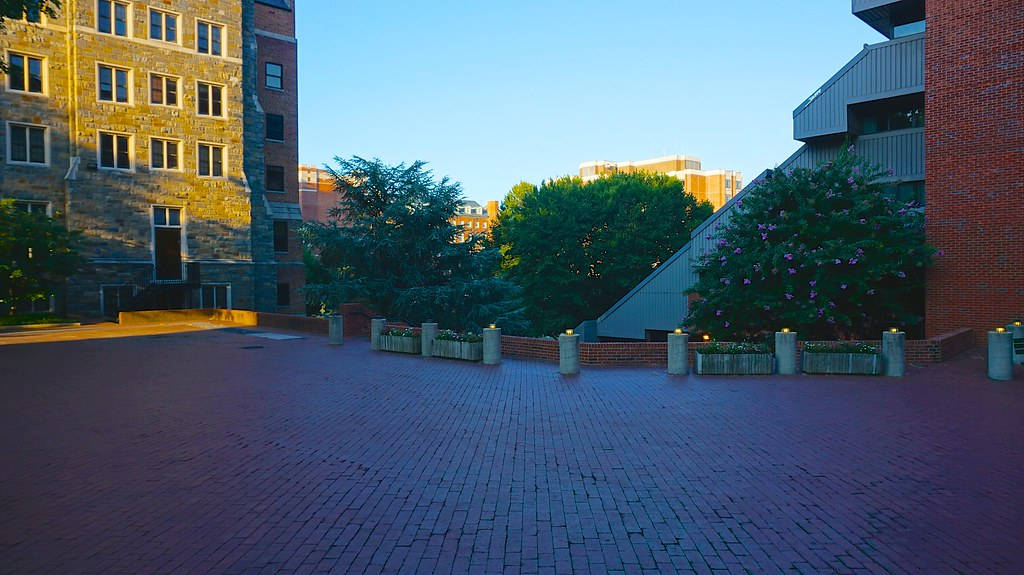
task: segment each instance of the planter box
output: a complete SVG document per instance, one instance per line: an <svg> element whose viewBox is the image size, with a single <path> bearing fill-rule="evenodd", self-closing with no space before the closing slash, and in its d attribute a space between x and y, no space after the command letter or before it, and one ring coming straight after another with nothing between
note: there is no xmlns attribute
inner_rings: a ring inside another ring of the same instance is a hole
<svg viewBox="0 0 1024 575"><path fill-rule="evenodd" d="M421 352L421 339L419 335L413 337L409 337L388 335L381 335L379 339L381 351L386 351L403 353L418 354Z"/></svg>
<svg viewBox="0 0 1024 575"><path fill-rule="evenodd" d="M769 353L759 354L706 354L696 351L696 373L703 375L740 375L771 374L774 366L774 355Z"/></svg>
<svg viewBox="0 0 1024 575"><path fill-rule="evenodd" d="M823 374L872 375L880 375L882 367L881 355L877 354L853 353L812 353L804 351L802 355L802 371L806 373Z"/></svg>
<svg viewBox="0 0 1024 575"><path fill-rule="evenodd" d="M432 355L435 357L458 359L472 361L481 361L483 357L483 342L462 342L447 340L434 340L433 344Z"/></svg>

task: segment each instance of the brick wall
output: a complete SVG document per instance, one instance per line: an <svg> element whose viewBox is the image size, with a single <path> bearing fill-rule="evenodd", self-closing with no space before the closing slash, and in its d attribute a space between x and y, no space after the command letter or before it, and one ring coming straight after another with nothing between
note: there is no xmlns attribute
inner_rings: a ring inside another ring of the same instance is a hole
<svg viewBox="0 0 1024 575"><path fill-rule="evenodd" d="M501 350L503 356L559 362L559 350L557 340L510 336L503 335L501 339Z"/></svg>
<svg viewBox="0 0 1024 575"><path fill-rule="evenodd" d="M1024 11L1019 0L992 0L985 2L965 2L961 0L929 0L926 4L926 151L927 237L934 246L946 252L929 272L926 301L926 328L928 337L964 327L974 328L974 344L981 345L986 331L1024 314L1024 112Z"/></svg>

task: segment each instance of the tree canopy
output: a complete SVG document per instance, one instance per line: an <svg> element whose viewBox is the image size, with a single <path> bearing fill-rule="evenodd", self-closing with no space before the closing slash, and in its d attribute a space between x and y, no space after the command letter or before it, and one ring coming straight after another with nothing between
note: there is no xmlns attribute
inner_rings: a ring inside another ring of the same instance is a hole
<svg viewBox="0 0 1024 575"><path fill-rule="evenodd" d="M44 214L32 213L19 208L13 199L0 199L0 301L9 313L15 313L19 308L33 301L49 298L61 285L65 279L77 271L82 262L77 249L78 236Z"/></svg>
<svg viewBox="0 0 1024 575"><path fill-rule="evenodd" d="M935 251L925 243L922 213L913 202L903 204L888 196L879 180L884 174L854 154L851 146L837 158L816 168L771 172L738 202L727 225L711 232L707 238L716 240L715 249L700 259L697 268L700 279L690 292L701 296L691 304L687 323L720 339L741 339L786 326L797 330L805 338L872 337L889 325L906 326L921 322L924 271Z"/></svg>
<svg viewBox="0 0 1024 575"><path fill-rule="evenodd" d="M529 317L538 333L553 334L584 320L596 318L687 242L691 231L712 213L713 207L684 192L681 180L665 175L641 173L608 175L589 183L570 177L547 181L538 187L518 185L507 196L496 224L492 229L494 243L500 247L503 257L503 275L522 287Z"/></svg>
<svg viewBox="0 0 1024 575"><path fill-rule="evenodd" d="M452 222L462 198L461 186L445 177L437 181L421 161L390 166L377 159L368 160L355 156L350 159L335 158L337 168L328 167L339 196L339 204L332 209L329 223L306 223L302 229L303 242L314 265L306 288L307 302L333 310L342 302L360 300L368 303L384 315L416 323L431 319L455 329L477 329L494 321L513 332L526 328L515 286L495 276L499 255L493 250L482 249L476 237L462 243L455 241L461 229Z"/></svg>

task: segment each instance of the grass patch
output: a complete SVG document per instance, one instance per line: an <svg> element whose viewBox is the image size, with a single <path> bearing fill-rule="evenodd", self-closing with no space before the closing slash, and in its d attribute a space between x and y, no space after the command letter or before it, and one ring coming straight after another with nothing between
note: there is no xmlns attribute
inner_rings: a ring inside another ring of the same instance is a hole
<svg viewBox="0 0 1024 575"><path fill-rule="evenodd" d="M14 326L38 324L52 324L65 322L67 318L51 313L25 313L27 314L4 315L0 315L0 326Z"/></svg>

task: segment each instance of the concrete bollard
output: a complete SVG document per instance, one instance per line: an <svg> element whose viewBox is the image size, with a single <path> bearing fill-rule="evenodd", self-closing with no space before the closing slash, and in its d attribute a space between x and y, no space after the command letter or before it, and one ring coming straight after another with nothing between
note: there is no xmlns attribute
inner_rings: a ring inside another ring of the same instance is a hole
<svg viewBox="0 0 1024 575"><path fill-rule="evenodd" d="M884 375L891 377L903 377L905 373L905 351L906 343L905 332L898 331L894 332L890 330L882 333L882 358Z"/></svg>
<svg viewBox="0 0 1024 575"><path fill-rule="evenodd" d="M386 320L383 318L372 318L370 326L370 336L371 350L376 351L380 351L380 337L386 326Z"/></svg>
<svg viewBox="0 0 1024 575"><path fill-rule="evenodd" d="M483 328L483 364L488 365L496 365L500 363L501 357L501 328Z"/></svg>
<svg viewBox="0 0 1024 575"><path fill-rule="evenodd" d="M689 333L669 333L667 336L667 349L668 353L667 368L668 375L686 375L689 373L688 354L688 347Z"/></svg>
<svg viewBox="0 0 1024 575"><path fill-rule="evenodd" d="M797 345L797 333L789 331L780 331L775 333L775 356L777 373L781 375L791 375L797 373L796 365Z"/></svg>
<svg viewBox="0 0 1024 575"><path fill-rule="evenodd" d="M430 357L432 354L433 345L439 331L439 327L438 323L431 322L421 323L421 355L425 357Z"/></svg>
<svg viewBox="0 0 1024 575"><path fill-rule="evenodd" d="M339 315L332 315L328 317L329 337L329 345L342 345L344 342L343 327L343 316Z"/></svg>
<svg viewBox="0 0 1024 575"><path fill-rule="evenodd" d="M576 334L561 334L559 337L559 370L562 375L571 375L578 374L580 370L580 336Z"/></svg>
<svg viewBox="0 0 1024 575"><path fill-rule="evenodd" d="M1012 380L1013 370L1012 356L1013 352L1012 343L1013 334L1009 331L988 331L988 377L993 380L1004 381Z"/></svg>

